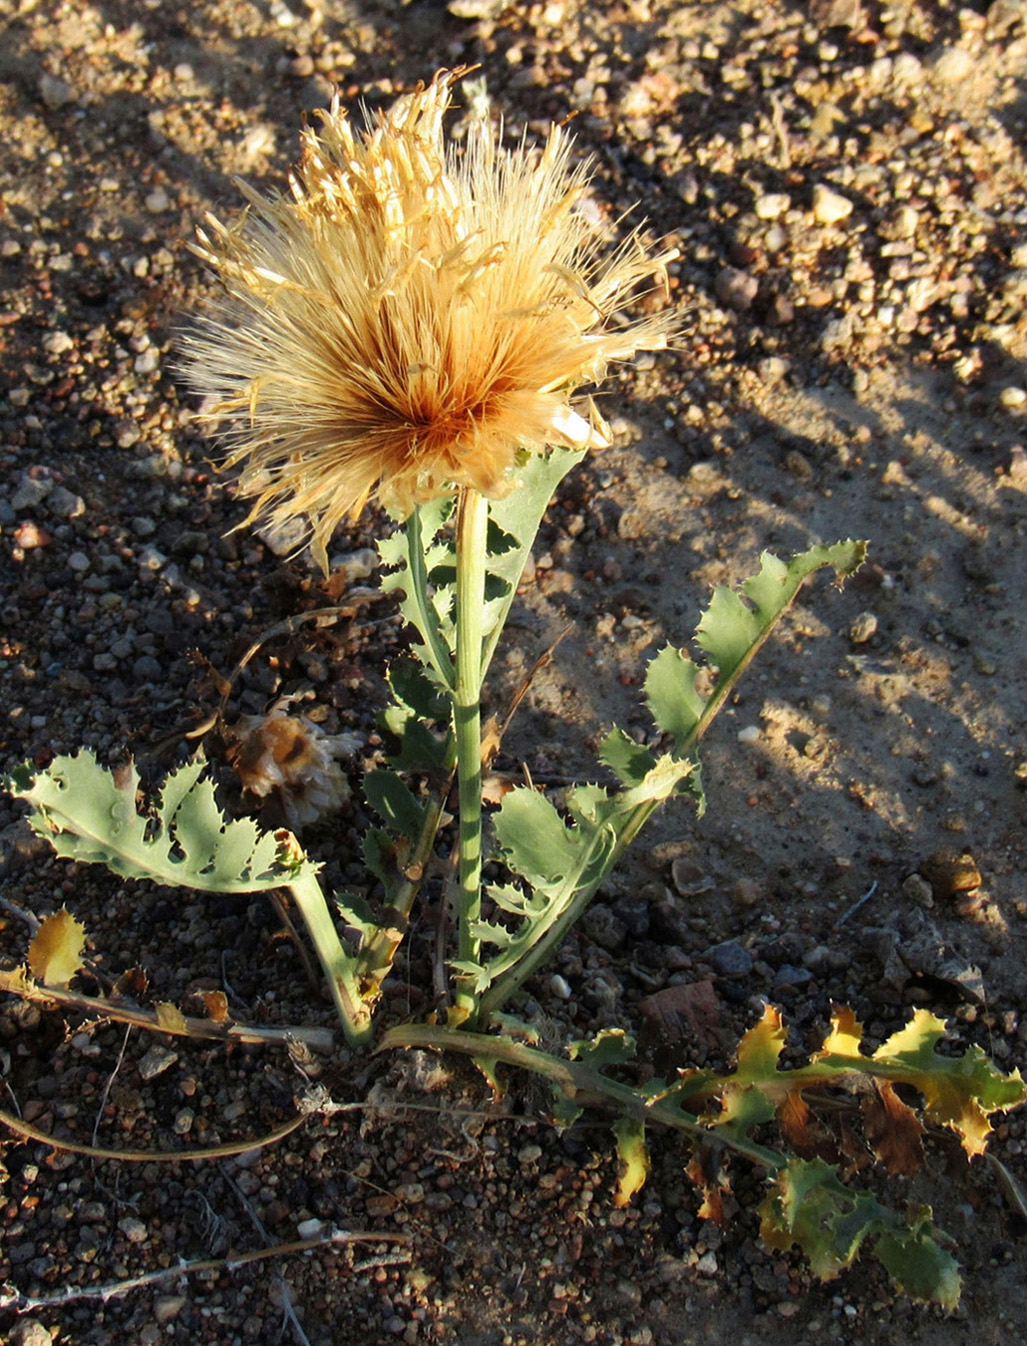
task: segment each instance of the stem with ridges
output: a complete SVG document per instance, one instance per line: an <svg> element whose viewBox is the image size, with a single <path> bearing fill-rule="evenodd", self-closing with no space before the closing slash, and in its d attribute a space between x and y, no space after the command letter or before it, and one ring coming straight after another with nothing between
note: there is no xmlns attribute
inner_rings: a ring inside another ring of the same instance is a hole
<svg viewBox="0 0 1027 1346"><path fill-rule="evenodd" d="M331 991L347 1041L351 1047L364 1047L370 1042L372 1025L370 1010L361 993L356 974L357 962L354 956L346 952L337 933L326 899L315 875L308 866L289 886L289 891L306 925Z"/></svg>
<svg viewBox="0 0 1027 1346"><path fill-rule="evenodd" d="M481 902L482 822L482 782L480 704L482 669L482 620L484 601L487 546L488 502L478 491L465 487L460 496L457 520L456 645L454 707L454 721L457 749L459 813L459 956L462 961L479 961L480 941L472 932L472 926L480 920ZM474 1016L477 998L462 979L458 979L455 1003L463 1018Z"/></svg>

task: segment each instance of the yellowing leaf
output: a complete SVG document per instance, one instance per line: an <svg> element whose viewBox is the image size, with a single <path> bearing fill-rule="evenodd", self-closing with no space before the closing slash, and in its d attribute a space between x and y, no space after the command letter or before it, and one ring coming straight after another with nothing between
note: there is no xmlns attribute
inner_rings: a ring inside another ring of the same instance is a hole
<svg viewBox="0 0 1027 1346"><path fill-rule="evenodd" d="M917 1010L909 1024L886 1041L874 1054L873 1061L886 1068L890 1076L910 1083L924 1095L926 1118L932 1122L947 1125L959 1133L965 1150L971 1155L983 1153L990 1130L989 1113L1021 1105L1027 1095L1018 1070L1004 1077L979 1047L972 1045L960 1057L943 1057L935 1049L945 1035L945 1023L926 1010Z"/></svg>
<svg viewBox="0 0 1027 1346"><path fill-rule="evenodd" d="M621 1165L614 1197L614 1204L619 1207L627 1205L644 1184L649 1170L649 1153L645 1138L645 1126L642 1120L625 1116L617 1120L612 1127L616 1140L619 1159Z"/></svg>
<svg viewBox="0 0 1027 1346"><path fill-rule="evenodd" d="M28 949L28 966L33 976L44 985L65 987L82 965L82 955L85 945L85 927L63 908L42 922Z"/></svg>
<svg viewBox="0 0 1027 1346"><path fill-rule="evenodd" d="M863 1027L850 1007L836 1005L832 1018L830 1031L821 1049L811 1057L811 1061L817 1062L833 1054L858 1057L863 1034Z"/></svg>
<svg viewBox="0 0 1027 1346"><path fill-rule="evenodd" d="M22 996L27 996L33 988L33 983L28 980L24 967L8 970L0 969L0 990Z"/></svg>
<svg viewBox="0 0 1027 1346"><path fill-rule="evenodd" d="M187 1033L187 1027L185 1019L180 1009L170 1002L159 1002L155 1007L158 1025L165 1031L181 1035Z"/></svg>

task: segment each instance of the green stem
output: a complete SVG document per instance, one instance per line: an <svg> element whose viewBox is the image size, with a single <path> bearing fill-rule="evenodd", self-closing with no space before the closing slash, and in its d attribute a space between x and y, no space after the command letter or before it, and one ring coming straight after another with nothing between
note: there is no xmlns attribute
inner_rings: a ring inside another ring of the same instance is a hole
<svg viewBox="0 0 1027 1346"><path fill-rule="evenodd" d="M436 1025L406 1024L387 1030L377 1048L378 1052L400 1047L424 1047L458 1052L492 1064L499 1062L537 1074L551 1081L579 1106L606 1105L627 1116L649 1123L658 1123L682 1132L699 1141L720 1144L773 1172L785 1165L787 1156L724 1127L713 1129L671 1102L647 1099L638 1089L611 1078L584 1062L570 1061L501 1036L483 1035Z"/></svg>
<svg viewBox="0 0 1027 1346"><path fill-rule="evenodd" d="M415 877L405 879L390 905L391 921L364 941L356 958L357 978L364 988L363 997L372 1011L380 995L382 983L391 969L396 953L405 937L407 924L415 898L420 889L424 874L433 851L452 779L451 775L445 784L434 794L426 805L424 823L406 867Z"/></svg>
<svg viewBox="0 0 1027 1346"><path fill-rule="evenodd" d="M454 704L454 721L457 749L459 816L459 956L462 962L480 960L480 941L472 932L472 926L481 919L482 783L480 705L482 670L482 624L485 584L488 511L488 501L474 489L465 487L460 496L457 521L456 646ZM476 996L466 981L458 980L455 1008L469 1018L476 1010Z"/></svg>
<svg viewBox="0 0 1027 1346"><path fill-rule="evenodd" d="M372 1024L370 1010L361 993L356 973L357 959L345 950L338 935L322 890L313 870L309 869L302 872L289 886L289 891L304 921L329 984L347 1042L353 1047L364 1047L370 1043Z"/></svg>

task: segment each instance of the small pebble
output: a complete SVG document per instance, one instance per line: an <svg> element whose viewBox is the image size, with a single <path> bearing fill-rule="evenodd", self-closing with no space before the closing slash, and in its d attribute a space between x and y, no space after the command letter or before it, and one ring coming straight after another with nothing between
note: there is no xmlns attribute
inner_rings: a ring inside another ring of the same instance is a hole
<svg viewBox="0 0 1027 1346"><path fill-rule="evenodd" d="M179 1058L179 1053L158 1044L151 1047L140 1060L138 1067L140 1076L145 1080L150 1080L157 1077L177 1062Z"/></svg>
<svg viewBox="0 0 1027 1346"><path fill-rule="evenodd" d="M737 732L737 742L745 744L753 744L760 741L762 733L761 729L755 725L748 725Z"/></svg>
<svg viewBox="0 0 1027 1346"><path fill-rule="evenodd" d="M159 187L149 193L144 200L145 209L150 213L158 214L167 210L171 203L166 191Z"/></svg>
<svg viewBox="0 0 1027 1346"><path fill-rule="evenodd" d="M52 478L48 475L31 475L23 472L16 489L10 500L11 507L15 510L30 509L39 505L50 493L53 488Z"/></svg>
<svg viewBox="0 0 1027 1346"><path fill-rule="evenodd" d="M755 213L762 220L775 220L788 211L791 205L791 197L784 193L768 193L757 198L754 204Z"/></svg>
<svg viewBox="0 0 1027 1346"><path fill-rule="evenodd" d="M815 219L822 224L834 224L846 219L853 211L853 203L847 198L823 184L816 184L813 189L812 206Z"/></svg>
<svg viewBox="0 0 1027 1346"><path fill-rule="evenodd" d="M850 641L854 644L864 644L872 638L878 629L878 620L875 614L865 610L857 616L850 624L848 632Z"/></svg>
<svg viewBox="0 0 1027 1346"><path fill-rule="evenodd" d="M719 302L727 307L736 311L745 311L751 307L758 293L759 285L757 278L746 272L733 267L726 267L718 274L714 287L716 296Z"/></svg>
<svg viewBox="0 0 1027 1346"><path fill-rule="evenodd" d="M128 1241L133 1244L140 1244L148 1238L148 1228L143 1222L136 1218L130 1216L124 1218L118 1222L118 1228Z"/></svg>
<svg viewBox="0 0 1027 1346"><path fill-rule="evenodd" d="M45 73L39 79L39 90L41 99L48 108L56 111L66 106L74 100L74 93L70 85L64 79Z"/></svg>
<svg viewBox="0 0 1027 1346"><path fill-rule="evenodd" d="M935 61L933 67L933 73L938 80L947 85L956 85L961 83L972 74L974 67L974 58L967 50L955 47L946 47Z"/></svg>
<svg viewBox="0 0 1027 1346"><path fill-rule="evenodd" d="M728 940L720 943L706 950L702 958L709 962L718 976L726 978L738 978L750 975L753 967L752 955L737 940Z"/></svg>

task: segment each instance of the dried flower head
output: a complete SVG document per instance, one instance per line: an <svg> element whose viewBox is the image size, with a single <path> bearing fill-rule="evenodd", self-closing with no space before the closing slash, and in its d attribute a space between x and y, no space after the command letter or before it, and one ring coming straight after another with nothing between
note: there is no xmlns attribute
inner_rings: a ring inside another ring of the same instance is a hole
<svg viewBox="0 0 1027 1346"><path fill-rule="evenodd" d="M280 526L306 516L320 559L336 524L359 511L372 493L402 518L417 504L466 485L494 498L510 489L516 452L558 444L579 447L605 444L605 426L593 409L585 419L569 402L575 387L602 379L608 362L664 346L674 320L667 313L611 326L642 280L661 276L674 251L648 256L637 234L606 257L591 225L574 207L588 184L587 166L572 166L570 139L556 127L541 150L499 148L490 124L472 121L463 147L446 145L442 125L458 72L443 72L357 133L336 99L319 130L304 129L302 159L291 180L292 197L265 198L244 187L250 207L231 228L211 217L196 250L219 274L227 294L185 342L185 374L194 391L217 400L214 414L227 420L228 462L243 465L240 490L257 499L251 514Z"/></svg>
<svg viewBox="0 0 1027 1346"><path fill-rule="evenodd" d="M305 716L288 716L279 704L264 716L243 716L228 731L228 759L235 768L246 794L262 801L274 799L288 826L295 832L338 811L349 794L347 783L337 758L351 756L357 745L348 735L329 736Z"/></svg>

